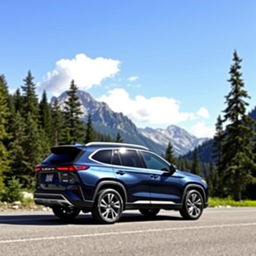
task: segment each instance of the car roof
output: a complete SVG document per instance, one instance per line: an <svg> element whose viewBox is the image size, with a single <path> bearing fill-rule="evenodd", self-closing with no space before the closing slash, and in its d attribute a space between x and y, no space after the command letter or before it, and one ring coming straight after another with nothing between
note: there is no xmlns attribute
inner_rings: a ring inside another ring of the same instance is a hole
<svg viewBox="0 0 256 256"><path fill-rule="evenodd" d="M80 144L68 145L61 145L53 147L52 148L52 149L59 148L79 148L80 150L84 150L87 148L113 148L111 147L116 148L123 147L135 149L150 150L146 147L141 145L125 143L109 142L91 142L84 145Z"/></svg>
<svg viewBox="0 0 256 256"><path fill-rule="evenodd" d="M116 147L114 148L118 147L122 147L133 148L137 149L150 150L146 147L141 145L133 144L124 143L110 142L91 142L84 145L87 147Z"/></svg>

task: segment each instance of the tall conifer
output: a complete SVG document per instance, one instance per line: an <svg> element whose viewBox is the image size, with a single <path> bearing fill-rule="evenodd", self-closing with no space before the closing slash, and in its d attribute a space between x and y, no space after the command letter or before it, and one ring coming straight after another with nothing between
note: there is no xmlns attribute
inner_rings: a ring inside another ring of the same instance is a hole
<svg viewBox="0 0 256 256"><path fill-rule="evenodd" d="M229 193L236 200L241 200L241 194L247 184L253 180L252 173L255 167L252 150L252 142L255 134L253 128L254 124L252 119L246 114L246 108L248 104L246 100L250 98L247 92L244 88L244 84L241 71L241 63L242 61L235 50L233 55L233 63L230 69L230 79L227 81L230 83L231 89L229 93L226 97L226 102L227 106L224 112L224 120L227 124L225 134L223 141L222 159L223 165L223 177Z"/></svg>
<svg viewBox="0 0 256 256"><path fill-rule="evenodd" d="M173 147L171 143L172 142L169 142L165 152L165 159L172 164L175 164L176 162L176 160L174 156Z"/></svg>
<svg viewBox="0 0 256 256"><path fill-rule="evenodd" d="M26 172L27 164L28 160L25 152L26 144L26 126L24 118L21 115L18 110L18 112L14 114L12 126L11 124L12 140L10 144L9 143L9 148L11 159L11 170L10 172L11 176L16 176L23 184L23 180L27 180L23 177L27 174ZM37 147L34 147L34 151L37 151Z"/></svg>
<svg viewBox="0 0 256 256"><path fill-rule="evenodd" d="M24 85L21 87L23 92L23 99L21 111L22 115L26 117L27 118L29 112L32 116L33 119L34 117L34 120L38 121L39 115L39 108L38 101L35 90L36 90L36 87L34 81L33 83L34 78L32 75L31 71L28 71L28 73L26 77L23 81L24 81Z"/></svg>
<svg viewBox="0 0 256 256"><path fill-rule="evenodd" d="M38 131L38 126L36 121L31 113L28 113L28 116L26 121L25 138L25 143L24 150L26 158L25 168L24 173L26 175L26 179L24 182L26 187L31 187L33 186L34 176L34 166L41 162L44 157L46 156L44 150L45 150L44 145L44 141L41 133L39 129Z"/></svg>
<svg viewBox="0 0 256 256"><path fill-rule="evenodd" d="M52 122L55 125L52 125L52 132L53 144L56 146L62 143L63 138L64 126L64 120L63 113L61 112L59 104L57 99L55 99L52 106L51 110Z"/></svg>
<svg viewBox="0 0 256 256"><path fill-rule="evenodd" d="M193 158L191 172L197 175L201 175L200 166L198 152L196 148L193 153Z"/></svg>
<svg viewBox="0 0 256 256"><path fill-rule="evenodd" d="M40 109L40 124L45 133L45 136L47 137L49 144L52 140L52 118L50 109L50 105L48 104L46 92L44 90L41 101L39 105Z"/></svg>
<svg viewBox="0 0 256 256"><path fill-rule="evenodd" d="M86 125L86 130L85 141L83 142L88 143L96 140L96 133L94 129L90 113L88 116L88 119Z"/></svg>
<svg viewBox="0 0 256 256"><path fill-rule="evenodd" d="M210 173L209 179L212 178L215 180L218 180L218 182L211 181L215 184L215 191L218 191L220 197L225 195L225 186L222 179L224 175L224 164L222 155L223 153L223 146L225 135L223 127L223 120L222 120L220 115L219 115L215 126L216 130L213 143L213 150L212 155L213 153L213 159L215 166L215 168L212 164L212 167L210 171L211 173L211 170L215 172L212 174Z"/></svg>
<svg viewBox="0 0 256 256"><path fill-rule="evenodd" d="M84 127L82 122L80 119L80 117L82 113L81 108L81 104L79 98L77 94L78 89L75 84L73 79L71 83L69 91L67 92L68 96L68 98L65 102L64 110L65 118L65 124L66 128L65 135L65 143L70 144L72 144L76 142L81 142L83 141L84 131Z"/></svg>
<svg viewBox="0 0 256 256"><path fill-rule="evenodd" d="M3 175L4 173L9 171L9 155L6 147L5 142L9 137L9 135L7 129L8 123L8 119L10 115L10 110L8 107L8 92L6 87L2 79L0 79L0 193L2 189L3 191Z"/></svg>

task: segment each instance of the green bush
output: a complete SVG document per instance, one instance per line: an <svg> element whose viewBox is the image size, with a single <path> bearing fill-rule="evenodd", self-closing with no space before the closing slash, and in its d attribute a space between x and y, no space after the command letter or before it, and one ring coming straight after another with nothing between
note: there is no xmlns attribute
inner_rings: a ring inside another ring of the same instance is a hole
<svg viewBox="0 0 256 256"><path fill-rule="evenodd" d="M3 201L12 202L16 201L20 201L22 200L21 187L21 183L20 185L19 180L14 177L7 182L7 187L6 185L2 193L1 200Z"/></svg>

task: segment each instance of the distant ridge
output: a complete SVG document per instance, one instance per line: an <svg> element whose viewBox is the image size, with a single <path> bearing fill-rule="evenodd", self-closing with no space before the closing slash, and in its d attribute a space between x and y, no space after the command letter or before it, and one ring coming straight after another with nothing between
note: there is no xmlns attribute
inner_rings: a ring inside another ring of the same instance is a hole
<svg viewBox="0 0 256 256"><path fill-rule="evenodd" d="M170 140L175 148L174 149L176 155L183 155L185 154L206 140L205 138L198 139L180 127L172 125L164 129L154 129L148 127L144 129L137 128L135 124L126 116L121 113L113 112L106 103L97 101L88 93L79 89L77 93L82 105L81 109L83 113L81 119L86 122L88 115L90 113L95 129L102 133L107 134L115 138L117 133L119 132L124 140L124 142L144 145L154 151L160 154L164 153ZM56 98L59 102L62 109L68 96L66 91ZM51 101L53 102L55 96Z"/></svg>

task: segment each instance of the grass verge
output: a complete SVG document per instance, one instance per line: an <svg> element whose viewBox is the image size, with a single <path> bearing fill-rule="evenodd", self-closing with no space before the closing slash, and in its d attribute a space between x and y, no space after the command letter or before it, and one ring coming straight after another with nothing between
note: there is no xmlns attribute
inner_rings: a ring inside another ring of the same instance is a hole
<svg viewBox="0 0 256 256"><path fill-rule="evenodd" d="M209 200L209 207L227 206L236 207L256 207L256 200L249 200L235 201L231 198L230 197L226 198L222 198L210 197Z"/></svg>

